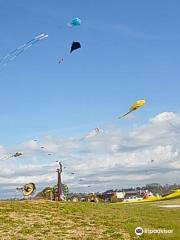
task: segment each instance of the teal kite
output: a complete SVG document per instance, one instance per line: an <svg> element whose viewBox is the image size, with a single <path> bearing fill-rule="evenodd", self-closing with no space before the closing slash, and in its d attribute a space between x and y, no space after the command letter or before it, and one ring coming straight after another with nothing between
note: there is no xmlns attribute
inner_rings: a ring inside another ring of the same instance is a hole
<svg viewBox="0 0 180 240"><path fill-rule="evenodd" d="M75 19L74 17L68 25L72 27L79 26L80 26L82 21L81 20L81 19L76 17Z"/></svg>

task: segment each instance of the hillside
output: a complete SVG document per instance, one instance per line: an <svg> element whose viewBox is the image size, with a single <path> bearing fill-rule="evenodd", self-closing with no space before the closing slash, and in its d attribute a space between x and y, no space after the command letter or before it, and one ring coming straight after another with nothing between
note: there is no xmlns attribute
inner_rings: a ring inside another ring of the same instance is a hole
<svg viewBox="0 0 180 240"><path fill-rule="evenodd" d="M180 235L180 208L160 208L160 205L171 204L180 204L180 199L176 200L154 203L139 204L123 205L119 203L111 204L79 203L62 203L46 201L4 201L0 202L0 239L6 240L13 239L11 240L36 239L55 239L59 240L78 239L87 240L102 239L106 240L111 239L123 239L127 240L132 239L137 239L137 236L135 236L134 229L139 226L143 228L156 229L173 229L175 233L168 235L161 234L143 235L142 234L141 239L171 239L177 240Z"/></svg>

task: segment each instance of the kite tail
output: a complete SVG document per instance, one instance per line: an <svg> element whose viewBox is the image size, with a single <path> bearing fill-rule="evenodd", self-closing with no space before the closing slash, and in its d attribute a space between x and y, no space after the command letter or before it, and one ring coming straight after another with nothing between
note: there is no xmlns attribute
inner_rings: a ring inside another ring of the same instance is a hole
<svg viewBox="0 0 180 240"><path fill-rule="evenodd" d="M13 155L9 156L4 156L0 158L0 160L7 160L13 157Z"/></svg>
<svg viewBox="0 0 180 240"><path fill-rule="evenodd" d="M17 52L25 47L31 43L36 40L36 37L27 42L21 45L6 55L0 59L0 63L7 59L8 58L9 58L13 55L17 53Z"/></svg>
<svg viewBox="0 0 180 240"><path fill-rule="evenodd" d="M132 112L134 110L131 110L129 111L123 115L118 117L118 119L120 119L126 116Z"/></svg>
<svg viewBox="0 0 180 240"><path fill-rule="evenodd" d="M14 50L9 53L0 59L0 64L1 66L2 64L1 69L5 67L8 63L12 61L18 56L24 52L29 48L35 44L36 43L48 37L48 35L44 33L40 34L34 37L34 38L22 45L21 45Z"/></svg>

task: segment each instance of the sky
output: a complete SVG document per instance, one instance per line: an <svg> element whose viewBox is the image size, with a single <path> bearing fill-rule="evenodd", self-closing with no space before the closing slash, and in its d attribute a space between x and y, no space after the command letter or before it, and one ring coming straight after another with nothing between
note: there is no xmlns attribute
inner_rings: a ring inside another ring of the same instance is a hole
<svg viewBox="0 0 180 240"><path fill-rule="evenodd" d="M0 98L1 105L0 112L0 157L22 150L25 154L21 158L8 160L1 160L0 191L0 197L12 196L16 195L15 187L30 181L34 181L40 189L47 184L51 185L56 182L56 160L62 161L67 167L64 171L64 182L68 184L71 191L99 191L111 188L125 187L152 182L169 183L179 182L179 152L180 106L179 108L180 70L179 66L180 58L179 1L167 2L161 1L123 1L115 0L111 1L79 0L73 1L43 0L26 2L22 0L0 0L0 27L1 31L0 46L0 56L2 57L17 47L43 32L47 33L49 37L37 43L0 70L1 93ZM127 111L131 104L138 99L146 99L146 105L126 119L118 120L117 116ZM99 127L104 130L103 134L89 140L81 141L82 137L95 127ZM83 19L80 27L71 28L67 26L74 16ZM71 54L69 52L72 41L80 41L82 48ZM64 59L63 64L57 64L60 58ZM155 157L153 167L149 162ZM70 171L76 171L75 175L71 176ZM82 182L78 182L80 178L84 178ZM38 138L38 143L32 140ZM47 147L41 150L42 145ZM90 190L86 187L91 185Z"/></svg>

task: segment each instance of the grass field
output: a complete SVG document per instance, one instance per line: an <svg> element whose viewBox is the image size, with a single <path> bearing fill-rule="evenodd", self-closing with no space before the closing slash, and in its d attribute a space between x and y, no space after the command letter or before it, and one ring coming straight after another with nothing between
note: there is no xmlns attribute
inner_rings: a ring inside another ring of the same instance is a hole
<svg viewBox="0 0 180 240"><path fill-rule="evenodd" d="M70 239L75 240L96 240L100 239L104 240L113 239L123 239L127 240L132 239L172 239L176 240L180 239L180 208L160 208L159 205L172 204L180 204L180 199L169 201L152 203L124 205L118 203L112 204L79 203L63 203L44 201L21 201L17 202L3 201L0 202L0 240L6 240L10 239L17 240L29 239L34 240L38 239L59 240L66 240ZM173 234L144 234L140 237L135 236L134 229L139 226L151 229L173 229Z"/></svg>

